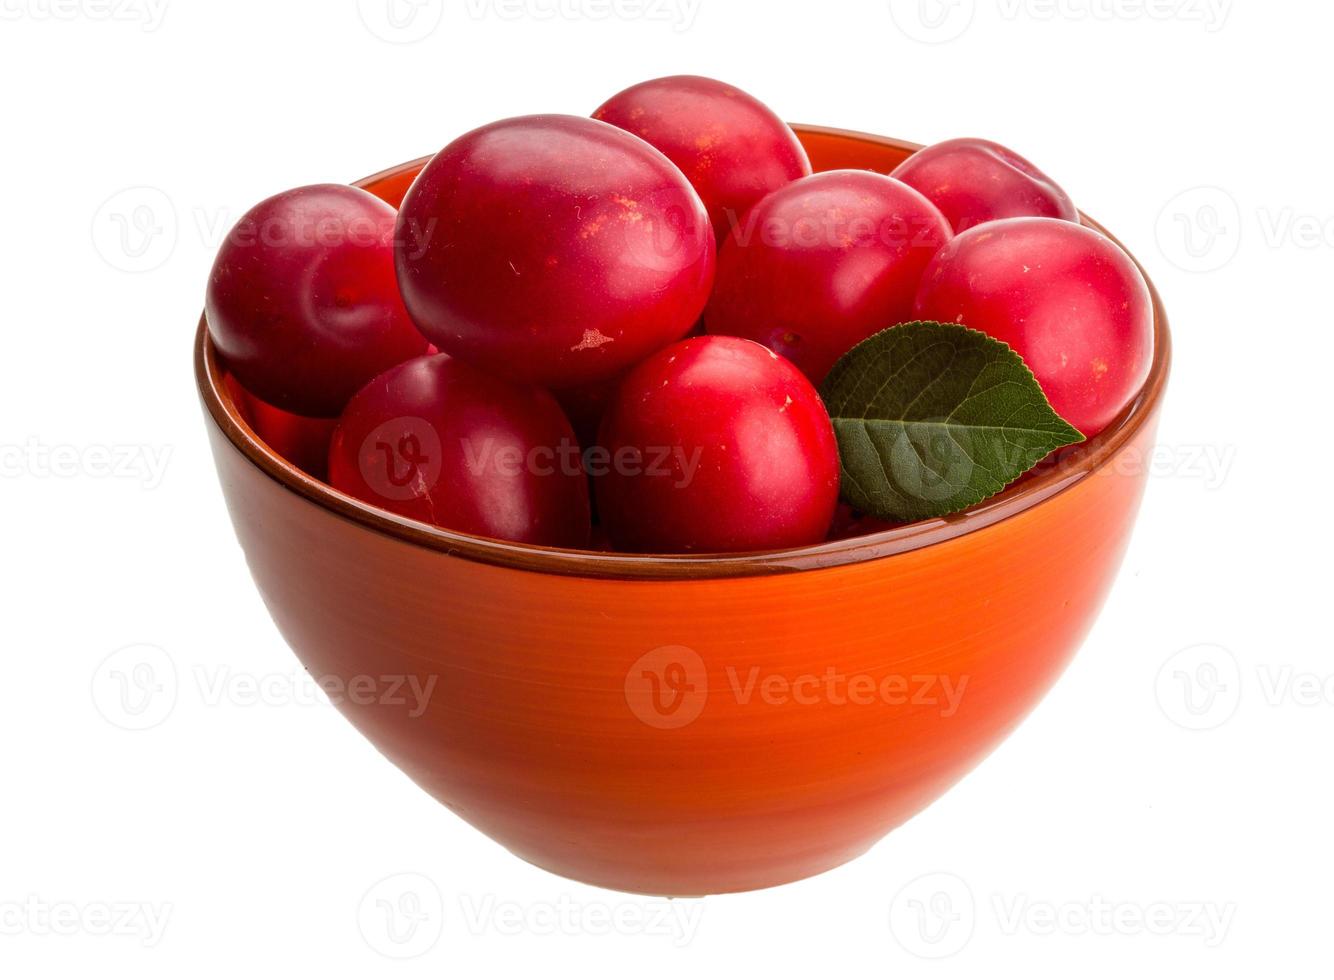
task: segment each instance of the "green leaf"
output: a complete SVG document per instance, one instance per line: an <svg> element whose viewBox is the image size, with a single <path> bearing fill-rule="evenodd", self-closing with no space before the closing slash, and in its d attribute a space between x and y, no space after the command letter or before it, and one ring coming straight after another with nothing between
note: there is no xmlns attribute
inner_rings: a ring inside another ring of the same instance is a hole
<svg viewBox="0 0 1334 980"><path fill-rule="evenodd" d="M893 326L863 341L839 360L820 388L834 424L840 451L843 497L854 507L882 520L912 521L954 513L994 495L1055 449L1084 440L1082 435L1054 411L1029 368L1010 346L963 325L920 321Z"/></svg>

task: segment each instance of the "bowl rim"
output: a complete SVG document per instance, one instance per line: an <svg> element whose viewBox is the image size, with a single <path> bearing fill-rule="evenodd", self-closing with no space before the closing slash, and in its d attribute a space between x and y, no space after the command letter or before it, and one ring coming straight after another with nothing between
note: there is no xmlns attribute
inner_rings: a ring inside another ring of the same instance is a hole
<svg viewBox="0 0 1334 980"><path fill-rule="evenodd" d="M305 473L269 448L243 418L223 381L224 375L201 314L194 345L194 368L199 395L208 416L240 455L281 487L353 524L420 547L483 564L571 577L652 580L738 578L836 567L870 561L924 548L978 531L1033 508L1089 477L1127 446L1156 414L1165 390L1171 359L1171 337L1160 295L1141 263L1106 228L1080 211L1081 222L1115 241L1141 270L1150 293L1154 320L1154 354L1148 377L1134 399L1110 425L1095 437L1063 451L1057 464L1027 476L996 495L955 515L916 522L863 536L774 551L716 554L631 554L539 546L482 537L428 525L364 503ZM793 123L798 134L839 137L910 152L922 148L919 144L862 132ZM424 166L429 155L354 182L362 188Z"/></svg>

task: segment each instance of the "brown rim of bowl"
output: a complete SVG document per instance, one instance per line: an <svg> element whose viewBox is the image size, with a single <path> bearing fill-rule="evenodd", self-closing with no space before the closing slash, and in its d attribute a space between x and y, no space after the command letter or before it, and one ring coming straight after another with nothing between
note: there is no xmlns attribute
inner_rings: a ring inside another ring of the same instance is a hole
<svg viewBox="0 0 1334 980"><path fill-rule="evenodd" d="M609 553L545 547L478 537L417 522L360 502L303 472L268 448L241 417L226 387L202 316L195 341L195 373L201 399L212 420L243 456L282 487L364 528L432 550L491 565L566 576L639 580L734 578L826 568L882 558L925 547L988 527L1037 505L1092 474L1125 447L1155 413L1164 393L1171 357L1170 333L1160 295L1134 256L1151 294L1154 316L1154 357L1148 378L1129 406L1099 436L1064 451L1056 464L1031 474L998 494L956 515L918 522L864 536L769 552L686 555ZM837 136L913 151L921 145L874 135L816 126L793 125L800 132ZM360 187L423 165L428 157L392 168L356 183ZM1120 242L1081 212L1081 222Z"/></svg>

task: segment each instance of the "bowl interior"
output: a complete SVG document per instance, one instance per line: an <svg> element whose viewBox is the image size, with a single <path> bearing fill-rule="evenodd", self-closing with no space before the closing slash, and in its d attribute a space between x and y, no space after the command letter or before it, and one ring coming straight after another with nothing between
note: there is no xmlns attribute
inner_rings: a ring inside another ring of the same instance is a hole
<svg viewBox="0 0 1334 980"><path fill-rule="evenodd" d="M1099 436L1057 453L1001 493L961 513L862 536L791 549L743 554L701 555L643 555L550 548L484 538L422 524L353 499L307 473L265 442L251 426L249 412L229 382L201 319L195 342L196 379L206 411L236 448L272 479L345 519L425 547L492 564L562 575L634 579L731 578L828 567L876 559L929 546L986 527L1033 507L1093 473L1122 450L1154 414L1163 393L1170 366L1171 342L1166 315L1156 288L1145 273L1153 302L1155 346L1150 375L1132 403ZM889 172L920 146L885 137L805 125L794 126L817 171L850 168ZM424 157L356 182L396 207L429 157ZM1098 223L1081 214L1082 222L1116 240Z"/></svg>

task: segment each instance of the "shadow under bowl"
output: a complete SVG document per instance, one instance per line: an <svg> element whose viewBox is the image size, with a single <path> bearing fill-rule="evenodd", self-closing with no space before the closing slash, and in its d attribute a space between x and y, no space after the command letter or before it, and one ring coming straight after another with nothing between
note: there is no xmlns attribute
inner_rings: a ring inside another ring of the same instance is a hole
<svg viewBox="0 0 1334 980"><path fill-rule="evenodd" d="M215 462L232 520L256 584L281 633L312 675L344 685L340 709L378 749L441 803L519 856L559 875L624 891L679 896L755 889L808 877L850 860L938 797L997 746L1052 685L1092 624L1119 566L1141 498L1170 359L1169 328L1155 290L1155 346L1152 373L1133 404L1107 430L968 512L859 538L755 555L651 556L565 551L484 539L419 524L349 498L299 469L257 436L201 325L194 364ZM917 146L883 137L797 126L816 170L852 167L889 172ZM424 158L359 183L397 207Z"/></svg>

